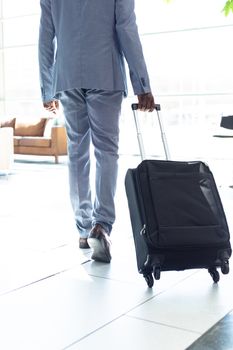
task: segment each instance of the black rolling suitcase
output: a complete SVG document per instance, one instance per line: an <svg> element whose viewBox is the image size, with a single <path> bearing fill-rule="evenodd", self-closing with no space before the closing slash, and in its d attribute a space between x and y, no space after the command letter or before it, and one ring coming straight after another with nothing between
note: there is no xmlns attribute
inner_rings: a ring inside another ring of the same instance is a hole
<svg viewBox="0 0 233 350"><path fill-rule="evenodd" d="M219 194L212 174L208 166L200 161L169 161L170 156L160 114L160 105L155 105L159 122L166 160L146 160L138 119L137 104L132 104L142 161L136 169L128 169L125 179L125 186L129 209L136 252L138 270L144 277L149 287L153 286L155 280L160 279L161 271L206 268L216 284L219 280L218 268L226 275L229 271L229 259L232 253L228 226Z"/></svg>

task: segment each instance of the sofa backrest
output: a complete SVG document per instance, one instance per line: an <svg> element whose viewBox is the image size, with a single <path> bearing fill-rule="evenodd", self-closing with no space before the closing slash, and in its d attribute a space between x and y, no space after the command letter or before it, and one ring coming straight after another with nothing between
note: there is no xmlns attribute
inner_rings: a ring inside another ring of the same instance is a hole
<svg viewBox="0 0 233 350"><path fill-rule="evenodd" d="M51 118L26 118L28 119L22 118L11 118L13 119L3 120L5 121L0 121L0 127L12 127L14 130L14 136L29 136L33 137L35 136L39 137L43 137L44 135L47 123L49 123L50 119ZM51 134L51 129L50 131L50 136ZM49 134L48 130L47 133Z"/></svg>
<svg viewBox="0 0 233 350"><path fill-rule="evenodd" d="M40 137L44 136L44 132L46 123L47 122L47 118L34 119L28 120L18 119L17 117L14 130L14 135L17 136L29 136L33 137L36 136Z"/></svg>
<svg viewBox="0 0 233 350"><path fill-rule="evenodd" d="M11 118L13 119L1 120L0 121L0 128L6 127L10 127L14 129L15 128L16 118Z"/></svg>

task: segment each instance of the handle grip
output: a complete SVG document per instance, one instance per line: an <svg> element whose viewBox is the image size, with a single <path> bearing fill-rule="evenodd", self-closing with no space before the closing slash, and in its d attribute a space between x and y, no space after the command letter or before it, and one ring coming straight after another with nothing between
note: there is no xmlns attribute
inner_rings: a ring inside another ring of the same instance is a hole
<svg viewBox="0 0 233 350"><path fill-rule="evenodd" d="M138 108L139 104L137 103L133 103L131 106L132 110L134 111L138 110ZM161 108L160 104L155 104L155 106L154 106L156 110L156 111L160 111L161 109Z"/></svg>

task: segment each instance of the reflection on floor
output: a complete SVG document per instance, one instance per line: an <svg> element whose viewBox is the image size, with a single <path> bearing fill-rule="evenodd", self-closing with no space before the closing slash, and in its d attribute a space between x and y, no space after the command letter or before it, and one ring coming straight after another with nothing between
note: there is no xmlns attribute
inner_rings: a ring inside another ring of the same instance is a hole
<svg viewBox="0 0 233 350"><path fill-rule="evenodd" d="M136 157L120 156L119 184L116 201L117 205L117 219L112 235L113 247L111 264L96 263L90 260L90 250L81 251L78 247L78 240L73 221L68 195L68 188L66 159L57 165L49 161L15 161L12 173L8 176L0 176L0 267L1 271L0 294L0 349L7 350L86 350L93 349L100 350L138 349L155 350L183 350L191 346L192 350L216 349L220 350L233 349L232 338L232 318L233 302L232 263L230 260L230 275L221 275L220 281L216 286L206 270L192 270L180 272L164 272L153 288L149 290L144 280L137 272L134 248L124 188L124 175L127 168L135 166L140 160ZM211 162L211 166L214 171L223 201L230 227L232 226L233 192L226 180L225 176L232 170L227 162L223 164L216 160ZM228 166L227 172L222 170Z"/></svg>

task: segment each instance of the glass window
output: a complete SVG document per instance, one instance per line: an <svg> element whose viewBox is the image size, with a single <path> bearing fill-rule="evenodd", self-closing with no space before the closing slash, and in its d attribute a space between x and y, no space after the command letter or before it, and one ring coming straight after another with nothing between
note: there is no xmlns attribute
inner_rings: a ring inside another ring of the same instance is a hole
<svg viewBox="0 0 233 350"><path fill-rule="evenodd" d="M38 39L39 27L39 19L38 15L34 15L30 16L27 16L8 19L4 21L4 34L3 38L5 47L19 46L26 45L35 45Z"/></svg>
<svg viewBox="0 0 233 350"><path fill-rule="evenodd" d="M3 25L0 19L0 51L3 47Z"/></svg>
<svg viewBox="0 0 233 350"><path fill-rule="evenodd" d="M3 63L3 51L0 50L0 101L4 99L4 78Z"/></svg>
<svg viewBox="0 0 233 350"><path fill-rule="evenodd" d="M225 25L233 25L233 20L232 16L225 17L222 11L226 0L217 0L213 2L212 0L173 0L169 3L163 0L135 0L135 6L137 18L137 22L139 27L140 33L158 33L166 31L171 31L205 27Z"/></svg>
<svg viewBox="0 0 233 350"><path fill-rule="evenodd" d="M9 99L33 99L38 98L39 94L39 77L37 59L37 47L30 47L13 48L4 50L4 54L5 88L5 96L6 100Z"/></svg>
<svg viewBox="0 0 233 350"><path fill-rule="evenodd" d="M34 118L35 117L45 117L49 114L44 110L42 103L39 99L18 99L20 100L12 99L8 99L5 101L4 110L4 114L8 116L26 116ZM0 106L1 108L1 103Z"/></svg>
<svg viewBox="0 0 233 350"><path fill-rule="evenodd" d="M230 62L233 57L233 46L229 44L229 38L233 37L233 26L231 27L223 27L211 29L180 32L155 35L142 36L142 42L149 72L152 86L160 94L180 94L229 93L233 93L233 73L230 67Z"/></svg>
<svg viewBox="0 0 233 350"><path fill-rule="evenodd" d="M3 13L3 17L15 17L29 15L37 13L38 15L39 11L39 0L22 0L18 1L14 0L0 0L2 1Z"/></svg>

